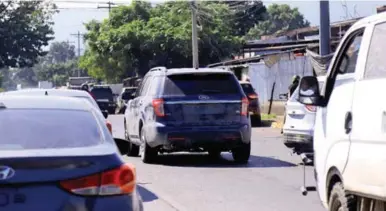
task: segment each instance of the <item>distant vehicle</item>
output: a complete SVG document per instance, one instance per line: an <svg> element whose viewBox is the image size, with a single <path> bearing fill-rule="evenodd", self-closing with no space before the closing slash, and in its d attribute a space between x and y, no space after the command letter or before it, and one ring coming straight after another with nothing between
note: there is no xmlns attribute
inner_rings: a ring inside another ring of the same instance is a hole
<svg viewBox="0 0 386 211"><path fill-rule="evenodd" d="M0 100L0 132L3 136L0 140L0 155L1 171L0 178L2 210L91 210L106 210L106 207L111 207L115 211L143 211L143 203L136 186L136 171L134 166L123 160L113 138L104 124L104 118L96 108L80 99L64 97L28 96L9 96L1 95Z"/></svg>
<svg viewBox="0 0 386 211"><path fill-rule="evenodd" d="M142 161L146 163L156 162L158 153L185 151L207 152L214 158L220 156L221 152L231 151L235 161L239 163L247 163L250 157L251 143L251 127L248 109L248 100L236 78L232 72L220 69L211 69L207 68L199 69L186 68L178 69L167 69L163 67L158 67L150 70L145 76L134 99L129 101L125 113L125 137L130 143L129 156L137 156L141 152Z"/></svg>
<svg viewBox="0 0 386 211"><path fill-rule="evenodd" d="M89 102L96 108L105 116L106 120L106 124L112 134L112 127L111 123L107 120L108 114L108 112L100 110L98 105L93 97L87 92L78 90L60 89L23 89L25 90L12 91L4 92L3 95L13 95L34 96L55 96L72 97L81 98Z"/></svg>
<svg viewBox="0 0 386 211"><path fill-rule="evenodd" d="M123 114L126 109L126 106L127 102L135 97L135 93L137 89L137 87L126 87L124 88L123 88L121 93L120 94L117 99L117 106L120 114Z"/></svg>
<svg viewBox="0 0 386 211"><path fill-rule="evenodd" d="M249 103L248 110L251 116L251 119L252 123L258 126L262 125L261 124L261 117L260 106L259 102L258 95L254 89L251 83L246 81L240 81L241 86L243 90L249 101Z"/></svg>
<svg viewBox="0 0 386 211"><path fill-rule="evenodd" d="M315 120L316 110L316 106L304 105L298 102L299 92L299 85L286 104L286 118L283 128L284 145L292 150L297 154L308 153L313 153L313 136ZM319 85L321 88L323 85L325 80L325 76L318 77ZM308 157L312 160L312 154Z"/></svg>
<svg viewBox="0 0 386 211"><path fill-rule="evenodd" d="M69 86L80 86L85 83L92 83L96 81L91 77L69 77L69 81L68 82Z"/></svg>
<svg viewBox="0 0 386 211"><path fill-rule="evenodd" d="M114 114L117 106L115 102L114 103L114 98L113 93L110 87L108 86L98 85L94 85L90 90L90 92L94 97L99 107L102 111L108 111L109 114Z"/></svg>
<svg viewBox="0 0 386 211"><path fill-rule="evenodd" d="M38 84L38 88L45 89L49 89L53 88L53 83L48 81L39 81Z"/></svg>

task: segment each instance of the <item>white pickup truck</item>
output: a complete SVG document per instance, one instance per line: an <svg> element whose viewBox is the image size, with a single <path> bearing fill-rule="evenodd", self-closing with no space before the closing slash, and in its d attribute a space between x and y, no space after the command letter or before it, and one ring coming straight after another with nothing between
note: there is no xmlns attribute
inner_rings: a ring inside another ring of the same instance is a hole
<svg viewBox="0 0 386 211"><path fill-rule="evenodd" d="M386 211L386 97L385 93L386 87L386 13L381 13L360 20L347 31L338 48L331 62L323 88L319 90L317 78L310 76L301 78L298 101L306 105L318 106L316 116L314 132L315 174L319 196L325 207L332 211Z"/></svg>

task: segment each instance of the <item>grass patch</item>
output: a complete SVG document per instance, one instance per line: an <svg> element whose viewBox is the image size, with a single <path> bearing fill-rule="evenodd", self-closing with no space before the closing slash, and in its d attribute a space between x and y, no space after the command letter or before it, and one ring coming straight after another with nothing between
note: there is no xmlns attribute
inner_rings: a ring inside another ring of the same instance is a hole
<svg viewBox="0 0 386 211"><path fill-rule="evenodd" d="M261 120L265 121L269 120L273 120L276 119L276 114L261 114Z"/></svg>

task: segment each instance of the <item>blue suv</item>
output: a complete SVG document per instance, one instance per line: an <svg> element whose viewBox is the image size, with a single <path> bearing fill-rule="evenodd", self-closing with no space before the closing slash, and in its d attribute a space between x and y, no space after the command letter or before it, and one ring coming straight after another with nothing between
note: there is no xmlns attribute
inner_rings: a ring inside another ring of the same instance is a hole
<svg viewBox="0 0 386 211"><path fill-rule="evenodd" d="M201 69L186 68L178 69L167 69L163 67L158 67L152 69L146 74L133 99L127 103L124 122L126 139L129 143L129 156L136 156L140 154L143 162L148 163L156 162L158 153L164 153L185 151L194 152L209 152L210 156L218 158L223 151L231 151L235 161L239 163L247 163L250 157L251 141L251 123L248 108L248 99L245 95L237 79L232 72L226 70L205 68Z"/></svg>

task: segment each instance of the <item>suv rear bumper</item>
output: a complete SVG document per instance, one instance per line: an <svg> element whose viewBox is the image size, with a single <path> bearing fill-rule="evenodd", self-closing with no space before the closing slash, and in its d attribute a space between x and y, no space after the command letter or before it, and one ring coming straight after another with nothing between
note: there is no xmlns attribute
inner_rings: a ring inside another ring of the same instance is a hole
<svg viewBox="0 0 386 211"><path fill-rule="evenodd" d="M247 124L235 126L219 127L196 127L186 128L165 126L159 123L155 123L157 124L145 127L145 134L147 142L151 147L160 147L166 150L184 151L197 148L212 149L216 149L226 151L236 147L243 143L249 143L251 139L251 126Z"/></svg>

